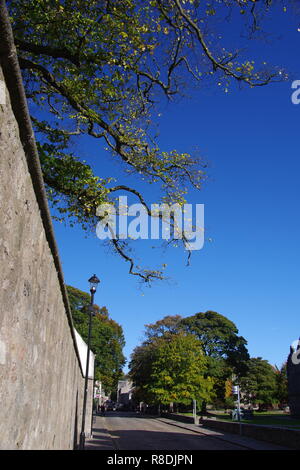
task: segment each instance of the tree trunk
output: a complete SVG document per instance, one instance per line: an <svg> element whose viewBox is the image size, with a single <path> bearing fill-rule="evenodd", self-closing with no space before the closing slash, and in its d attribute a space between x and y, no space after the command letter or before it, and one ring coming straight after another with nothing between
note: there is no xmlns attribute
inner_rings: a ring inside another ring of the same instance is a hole
<svg viewBox="0 0 300 470"><path fill-rule="evenodd" d="M201 413L202 415L206 414L207 410L206 408L207 404L207 403L204 399L201 405Z"/></svg>

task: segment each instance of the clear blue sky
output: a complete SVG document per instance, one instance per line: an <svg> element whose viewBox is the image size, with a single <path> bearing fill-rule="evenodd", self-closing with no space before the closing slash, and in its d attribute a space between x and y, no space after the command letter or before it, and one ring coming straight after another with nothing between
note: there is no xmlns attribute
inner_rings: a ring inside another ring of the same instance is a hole
<svg viewBox="0 0 300 470"><path fill-rule="evenodd" d="M288 82L258 88L238 90L234 87L227 94L213 87L194 92L191 99L165 108L160 119L160 143L163 148L191 151L197 147L204 159L210 161L208 181L200 192L192 191L187 202L205 204L206 241L202 250L192 254L191 266L186 267L186 252L170 248L166 253L153 247L150 240L138 244L138 251L143 257L141 264L155 267L164 262L168 264L167 275L172 279L141 290L136 278L128 274L128 264L116 255L112 255L93 234L86 235L78 228L70 228L54 223L66 283L88 292L87 280L94 272L102 280L95 299L96 303L107 307L112 318L122 325L126 340L125 354L128 359L133 349L142 339L145 324L154 322L167 315L189 316L201 311L214 310L231 319L248 342L250 356L260 356L279 366L286 360L291 343L300 336L300 291L299 287L300 255L300 221L299 212L300 190L300 162L299 157L300 135L300 107L291 103L291 84L294 79L300 79L300 34L297 30L297 21L286 14L286 18L272 24L272 29L281 38L271 45L255 46L263 49L272 63L282 65L292 73ZM77 147L100 175L121 175L120 168L103 149L97 149L94 141L84 140ZM155 202L155 195L146 188L149 203ZM125 177L121 177L119 183L135 182ZM138 189L143 186L137 181Z"/></svg>

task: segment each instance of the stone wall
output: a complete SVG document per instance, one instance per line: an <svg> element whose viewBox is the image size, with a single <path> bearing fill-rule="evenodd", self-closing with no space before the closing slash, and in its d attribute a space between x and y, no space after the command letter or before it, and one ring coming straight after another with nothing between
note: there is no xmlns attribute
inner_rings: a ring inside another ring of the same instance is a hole
<svg viewBox="0 0 300 470"><path fill-rule="evenodd" d="M244 423L222 421L209 419L202 419L201 425L208 428L219 430L230 433L238 434L255 439L268 442L293 449L300 450L300 431L288 428L267 426Z"/></svg>
<svg viewBox="0 0 300 470"><path fill-rule="evenodd" d="M197 417L195 418L192 416L180 415L180 414L164 412L162 414L161 412L161 417L163 417L169 419L170 419L184 423L193 424L199 424L199 416L195 416Z"/></svg>
<svg viewBox="0 0 300 470"><path fill-rule="evenodd" d="M47 210L41 204L34 186L35 174L29 170L28 155L24 153L19 134L22 130L20 120L16 120L15 105L13 112L7 88L5 103L0 106L0 309L0 449L73 449L78 442L81 425L84 379L71 318L61 280L62 276L45 230L45 214ZM90 387L87 411L86 429L88 433L91 427L91 409L92 387ZM0 68L0 82L4 83L4 77Z"/></svg>

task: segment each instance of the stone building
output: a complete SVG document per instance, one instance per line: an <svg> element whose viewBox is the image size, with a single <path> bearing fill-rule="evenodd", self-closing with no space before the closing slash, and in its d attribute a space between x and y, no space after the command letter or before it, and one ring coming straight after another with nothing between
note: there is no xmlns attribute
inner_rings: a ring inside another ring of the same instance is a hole
<svg viewBox="0 0 300 470"><path fill-rule="evenodd" d="M127 380L119 380L118 382L117 401L118 403L127 406L125 407L130 407L132 403L132 401L133 385L131 381L126 379Z"/></svg>
<svg viewBox="0 0 300 470"><path fill-rule="evenodd" d="M300 418L300 338L296 347L291 346L287 364L288 391L290 412L292 416Z"/></svg>

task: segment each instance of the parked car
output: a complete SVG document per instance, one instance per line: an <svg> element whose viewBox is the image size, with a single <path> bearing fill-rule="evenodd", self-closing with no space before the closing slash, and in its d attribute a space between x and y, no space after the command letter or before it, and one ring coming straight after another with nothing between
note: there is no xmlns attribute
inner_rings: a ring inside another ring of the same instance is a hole
<svg viewBox="0 0 300 470"><path fill-rule="evenodd" d="M107 411L116 411L117 408L115 403L109 403L107 406Z"/></svg>
<svg viewBox="0 0 300 470"><path fill-rule="evenodd" d="M245 419L246 420L253 419L253 410L245 409L240 409L240 418L241 420ZM231 411L231 416L232 420L237 421L238 419L238 409L235 409Z"/></svg>

